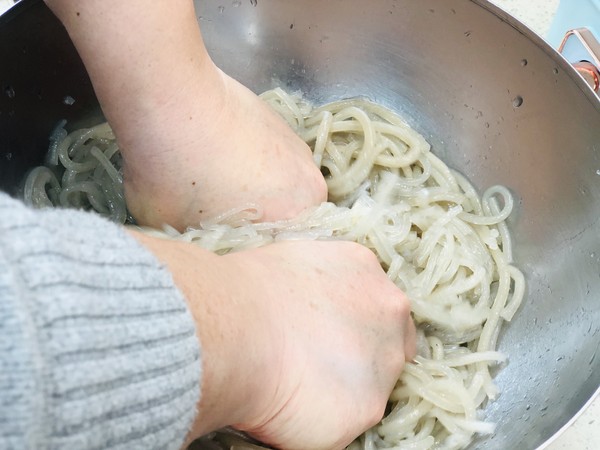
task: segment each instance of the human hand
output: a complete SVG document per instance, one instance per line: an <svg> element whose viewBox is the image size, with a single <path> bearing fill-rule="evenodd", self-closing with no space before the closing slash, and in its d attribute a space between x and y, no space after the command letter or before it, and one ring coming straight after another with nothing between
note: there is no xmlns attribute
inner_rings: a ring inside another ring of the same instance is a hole
<svg viewBox="0 0 600 450"><path fill-rule="evenodd" d="M357 244L342 242L289 242L227 256L237 264L237 274L246 269L259 292L251 292L250 299L256 299L263 318L258 328L269 329L264 342L256 342L264 352L256 375L261 374L261 394L251 412L234 426L251 434L262 441L286 449L323 449L342 448L381 419L390 393L400 375L406 358L411 359L415 356L415 330L409 315L409 302L385 275L372 252Z"/></svg>
<svg viewBox="0 0 600 450"><path fill-rule="evenodd" d="M198 225L200 219L251 203L264 210L263 221L291 218L307 208L326 200L326 183L314 163L309 149L270 108L255 95L236 81L225 75L214 65L203 43L192 1L152 2L145 0L88 0L84 2L69 0L45 0L65 25L84 62L103 110L117 137L124 160L125 194L129 209L140 224L157 227L167 223L182 231L187 226Z"/></svg>
<svg viewBox="0 0 600 450"><path fill-rule="evenodd" d="M168 242L141 236L142 241L158 242L159 246L179 247L186 252L165 257L166 252L156 252L170 268L187 299L198 324L198 332L203 350L203 367L202 398L192 439L221 427L232 425L267 443L286 449L322 449L341 448L381 419L390 393L400 375L405 359L412 359L415 353L415 330L409 315L409 302L385 275L373 253L358 244L346 242L285 242L219 257L189 244Z"/></svg>
<svg viewBox="0 0 600 450"><path fill-rule="evenodd" d="M164 240L129 231L168 266L185 297L197 325L197 332L202 348L203 370L199 411L188 441L226 426L234 426L271 445L288 450L303 449L340 449L381 419L389 396L406 361L415 357L415 329L409 314L409 302L401 291L386 277L373 253L364 247L350 242L290 241L221 256L215 255L189 243Z"/></svg>
<svg viewBox="0 0 600 450"><path fill-rule="evenodd" d="M197 103L182 107L182 103L167 105L154 111L147 121L156 125L127 130L123 143L126 157L124 168L125 195L132 214L140 224L158 227L166 223L181 230L188 226L197 226L202 218L211 217L240 206L255 205L264 211L261 220L272 221L294 217L307 208L327 200L327 190L324 178L313 161L310 149L271 108L253 93L215 67L219 74L212 87L190 88L191 101Z"/></svg>

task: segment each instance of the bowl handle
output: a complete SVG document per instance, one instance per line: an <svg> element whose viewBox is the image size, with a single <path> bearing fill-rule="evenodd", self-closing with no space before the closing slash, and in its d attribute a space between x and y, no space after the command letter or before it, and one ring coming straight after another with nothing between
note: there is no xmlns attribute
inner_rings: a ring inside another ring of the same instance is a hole
<svg viewBox="0 0 600 450"><path fill-rule="evenodd" d="M600 93L600 44L592 32L586 28L577 28L567 32L558 50L573 66L597 95Z"/></svg>

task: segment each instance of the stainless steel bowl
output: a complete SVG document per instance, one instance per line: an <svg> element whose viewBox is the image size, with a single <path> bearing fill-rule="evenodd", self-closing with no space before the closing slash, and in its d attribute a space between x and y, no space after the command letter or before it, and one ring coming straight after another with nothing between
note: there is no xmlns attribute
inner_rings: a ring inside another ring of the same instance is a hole
<svg viewBox="0 0 600 450"><path fill-rule="evenodd" d="M486 419L499 423L495 435L475 443L473 448L498 449L532 449L546 442L597 393L600 382L600 357L596 357L600 343L600 102L571 67L537 36L485 0L327 0L203 0L197 2L199 21L211 54L221 68L258 92L277 86L300 91L317 103L345 97L364 96L397 110L431 142L435 152L482 188L499 182L509 187L516 197L517 208L510 220L515 240L515 259L527 276L528 290L524 307L501 336L500 349L510 355L510 364L496 377L503 394L486 409ZM83 67L62 28L38 0L24 1L0 20L0 84L5 91L0 97L0 187L13 190L25 169L41 160L50 130L59 119L66 118L73 128L102 117ZM63 100L69 95L76 103Z"/></svg>

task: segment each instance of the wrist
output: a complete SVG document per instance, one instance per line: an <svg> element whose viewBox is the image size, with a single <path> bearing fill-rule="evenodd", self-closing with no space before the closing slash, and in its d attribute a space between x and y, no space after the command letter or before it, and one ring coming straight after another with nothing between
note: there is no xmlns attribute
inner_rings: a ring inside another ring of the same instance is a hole
<svg viewBox="0 0 600 450"><path fill-rule="evenodd" d="M191 440L214 430L240 423L251 423L264 409L263 404L270 396L264 387L272 385L270 373L277 370L271 360L278 352L268 347L277 341L270 333L271 327L264 327L270 322L269 311L264 309L258 295L261 285L244 266L253 261L244 260L240 265L237 258L218 256L190 244L153 238L136 232L131 233L170 269L175 283L184 295L196 325L196 333L201 345L203 372L201 383L201 397L198 406L198 413L189 436Z"/></svg>
<svg viewBox="0 0 600 450"><path fill-rule="evenodd" d="M206 104L205 111L217 103L222 92L221 76L205 48L191 0L171 2L154 2L150 8L146 0L87 0L83 3L69 0L45 0L48 5L63 23L72 39L85 65L105 115L111 124L127 158L135 158L146 153L144 140L161 139L163 130L175 129L196 113L192 107L198 104ZM162 146L174 146L173 141L178 136L165 136Z"/></svg>

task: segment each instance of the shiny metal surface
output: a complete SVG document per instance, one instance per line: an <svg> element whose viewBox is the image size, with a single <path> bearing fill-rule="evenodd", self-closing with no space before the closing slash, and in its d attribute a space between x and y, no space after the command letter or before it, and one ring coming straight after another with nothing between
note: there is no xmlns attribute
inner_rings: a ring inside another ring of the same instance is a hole
<svg viewBox="0 0 600 450"><path fill-rule="evenodd" d="M540 446L573 417L598 389L600 382L600 209L600 102L570 65L539 38L485 0L327 0L203 0L197 2L199 19L209 50L220 67L258 92L277 86L300 91L317 103L345 97L364 96L397 110L432 143L433 151L473 180L481 188L501 182L515 194L517 208L510 220L515 241L515 258L527 276L528 294L520 313L500 337L500 349L510 355L509 365L496 377L503 395L486 409L486 419L499 423L494 436L475 442L474 449L532 449ZM25 1L11 11L12 17L0 23L0 33L21 34L27 45L46 47L39 59L20 58L24 67L14 69L20 80L7 79L5 65L0 71L0 84L14 83L16 96L0 95L0 159L0 174L15 173L38 158L32 144L25 148L13 128L25 121L43 120L35 132L38 141L50 133L50 123L64 116L81 119L98 117L98 109L70 45L56 24L47 25L35 40L23 31L27 17L44 17L37 23L52 21L39 1ZM18 109L19 92L28 92L29 83L57 93L46 100L28 100L38 109ZM0 38L0 61L10 61L11 52ZM69 83L54 75L49 86L43 74L70 74ZM60 103L67 93L77 101L70 107ZM2 158L10 150L13 159Z"/></svg>
<svg viewBox="0 0 600 450"><path fill-rule="evenodd" d="M259 92L280 84L302 92L317 103L342 97L365 96L399 111L432 142L434 151L482 187L501 182L515 194L518 206L511 220L518 264L526 273L529 289L524 307L500 339L500 349L510 354L510 363L496 378L503 394L486 409L486 418L499 423L495 436L478 442L473 448L500 449L530 449L542 444L564 425L594 395L600 383L600 356L596 357L600 343L600 102L569 65L539 38L486 1L451 0L393 1L260 1L256 4L215 1L198 1L201 26L214 59L225 70Z"/></svg>

